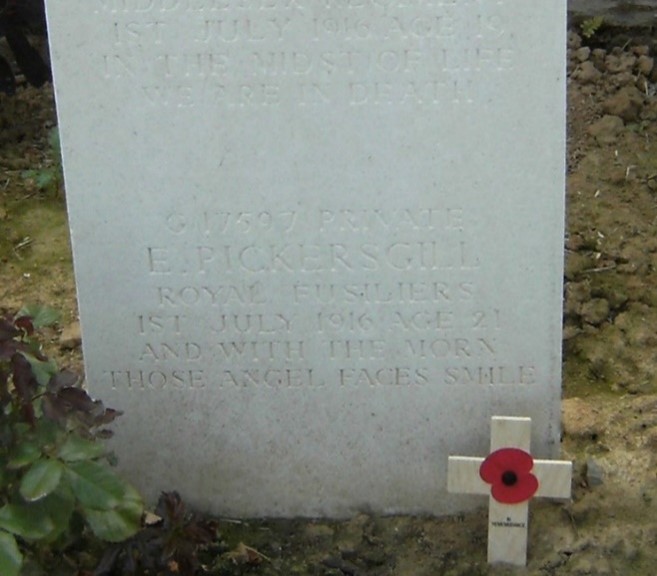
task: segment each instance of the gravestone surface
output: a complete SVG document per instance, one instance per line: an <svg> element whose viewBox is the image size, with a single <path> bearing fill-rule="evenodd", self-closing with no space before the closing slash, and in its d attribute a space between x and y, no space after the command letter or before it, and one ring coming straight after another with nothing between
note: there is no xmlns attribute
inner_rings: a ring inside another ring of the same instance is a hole
<svg viewBox="0 0 657 576"><path fill-rule="evenodd" d="M363 509L384 513L451 513L473 505L470 498L446 494L448 454L484 453L492 414L532 417L534 455L555 457L559 439L560 363L564 165L565 1L474 0L50 0L47 7L88 384L93 394L126 413L117 424L114 445L124 472L152 499L161 490L176 489L195 506L223 514L246 516L347 516Z"/></svg>

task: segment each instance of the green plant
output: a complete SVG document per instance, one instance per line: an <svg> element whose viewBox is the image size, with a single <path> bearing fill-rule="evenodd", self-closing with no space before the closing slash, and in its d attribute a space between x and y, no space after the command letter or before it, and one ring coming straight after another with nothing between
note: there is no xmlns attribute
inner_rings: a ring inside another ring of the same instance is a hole
<svg viewBox="0 0 657 576"><path fill-rule="evenodd" d="M126 540L140 529L143 506L140 494L108 468L106 462L110 456L101 441L112 434L105 426L113 421L120 413L91 398L79 384L78 377L71 372L58 370L55 364L44 355L36 337L36 329L55 321L57 317L50 309L35 307L0 319L0 575L18 576L25 555L42 556L80 535L86 526L100 539L111 542Z"/></svg>
<svg viewBox="0 0 657 576"><path fill-rule="evenodd" d="M179 494L174 491L161 494L151 522L132 538L109 548L94 571L95 576L158 574L163 576L188 575L196 574L200 567L199 552L214 546L216 552L222 548L221 544L216 542L217 526L215 521L198 517L187 509Z"/></svg>
<svg viewBox="0 0 657 576"><path fill-rule="evenodd" d="M592 38L601 27L604 22L604 18L601 16L596 16L589 19L585 20L581 23L581 27L582 35L587 39Z"/></svg>
<svg viewBox="0 0 657 576"><path fill-rule="evenodd" d="M33 181L36 186L40 191L49 193L56 197L63 188L63 175L61 161L61 148L58 127L53 127L48 134L48 142L52 159L50 163L38 169L31 169L23 171L22 175L24 179Z"/></svg>

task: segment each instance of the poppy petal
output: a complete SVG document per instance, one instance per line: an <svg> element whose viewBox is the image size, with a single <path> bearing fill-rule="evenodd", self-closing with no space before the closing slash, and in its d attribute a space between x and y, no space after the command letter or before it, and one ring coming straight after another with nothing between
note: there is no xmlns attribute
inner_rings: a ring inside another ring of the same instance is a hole
<svg viewBox="0 0 657 576"><path fill-rule="evenodd" d="M495 500L507 504L515 504L528 500L536 493L539 484L537 478L530 473L533 467L533 458L525 451L515 448L503 448L492 453L485 459L480 468L480 477L487 483L492 484L491 494Z"/></svg>
<svg viewBox="0 0 657 576"><path fill-rule="evenodd" d="M531 499L538 489L539 484L537 478L532 474L528 473L519 477L516 483L512 486L508 486L501 482L493 484L491 492L492 497L497 501L506 504L517 504Z"/></svg>
<svg viewBox="0 0 657 576"><path fill-rule="evenodd" d="M503 448L493 452L485 459L480 468L480 476L486 482L491 484L497 481L505 471L511 470L518 474L527 473L531 471L533 467L533 459L530 454L522 450L515 448Z"/></svg>

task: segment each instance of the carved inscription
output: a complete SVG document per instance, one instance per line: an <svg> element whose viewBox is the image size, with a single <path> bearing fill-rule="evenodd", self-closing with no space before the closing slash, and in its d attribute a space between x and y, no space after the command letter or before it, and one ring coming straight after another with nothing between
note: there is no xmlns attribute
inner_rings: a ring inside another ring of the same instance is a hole
<svg viewBox="0 0 657 576"><path fill-rule="evenodd" d="M513 73L516 65L516 40L505 28L505 1L483 2L476 0L265 0L257 1L181 0L95 0L90 3L97 17L110 20L106 31L111 49L101 55L100 67L107 82L129 77L153 106L188 108L199 105L229 108L278 107L283 101L301 106L344 105L355 107L396 105L409 106L463 106L486 103L474 89L474 78L484 75ZM194 33L181 34L181 26Z"/></svg>
<svg viewBox="0 0 657 576"><path fill-rule="evenodd" d="M538 379L533 366L506 366L500 360L508 352L501 336L506 320L498 308L481 306L485 268L477 240L481 226L456 199L452 205L346 206L282 203L214 205L210 189L204 203L163 213L152 241L140 247L142 269L148 285L151 308L140 313L134 323L141 342L136 370L107 371L110 385L138 390L220 388L261 390L387 388L531 385ZM492 93L473 88L516 72L517 42L506 28L508 5L502 0L95 0L89 4L107 36L99 68L108 87L118 81L150 106L226 111L279 108L303 115L303 108L326 106L349 113L360 108L467 107L487 108ZM442 197L459 198L458 191L449 190Z"/></svg>
<svg viewBox="0 0 657 576"><path fill-rule="evenodd" d="M535 367L500 365L504 319L499 309L480 309L478 226L459 206L395 209L331 209L242 212L180 210L162 216L163 242L143 247L143 269L149 280L152 310L138 315L134 324L141 343L136 363L139 369L106 371L106 376L112 387L141 390L222 388L228 390L250 388L266 390L319 389L389 388L530 385L538 382ZM314 238L304 244L300 238Z"/></svg>

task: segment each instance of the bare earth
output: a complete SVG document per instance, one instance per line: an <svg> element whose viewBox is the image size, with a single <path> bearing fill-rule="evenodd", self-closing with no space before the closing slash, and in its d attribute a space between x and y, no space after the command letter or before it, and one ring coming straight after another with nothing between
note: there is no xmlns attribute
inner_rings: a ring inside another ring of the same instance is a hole
<svg viewBox="0 0 657 576"><path fill-rule="evenodd" d="M575 461L574 499L569 504L536 502L531 507L529 564L526 570L486 566L486 502L479 513L444 519L402 517L384 518L363 514L347 522L222 522L222 536L228 551L242 541L267 557L247 555L217 558L206 566L210 574L413 576L504 574L552 575L655 575L657 563L657 211L657 72L647 48L633 42L614 50L593 52L572 34L569 43L568 121L569 125L565 304L564 309L564 372L563 457ZM49 351L61 364L81 371L81 354L75 335L76 306L63 191L52 180L44 185L42 177L59 166L47 135L55 123L51 89L24 89L11 99L0 94L0 309L15 311L25 303L42 302L62 311L61 326L45 334Z"/></svg>

